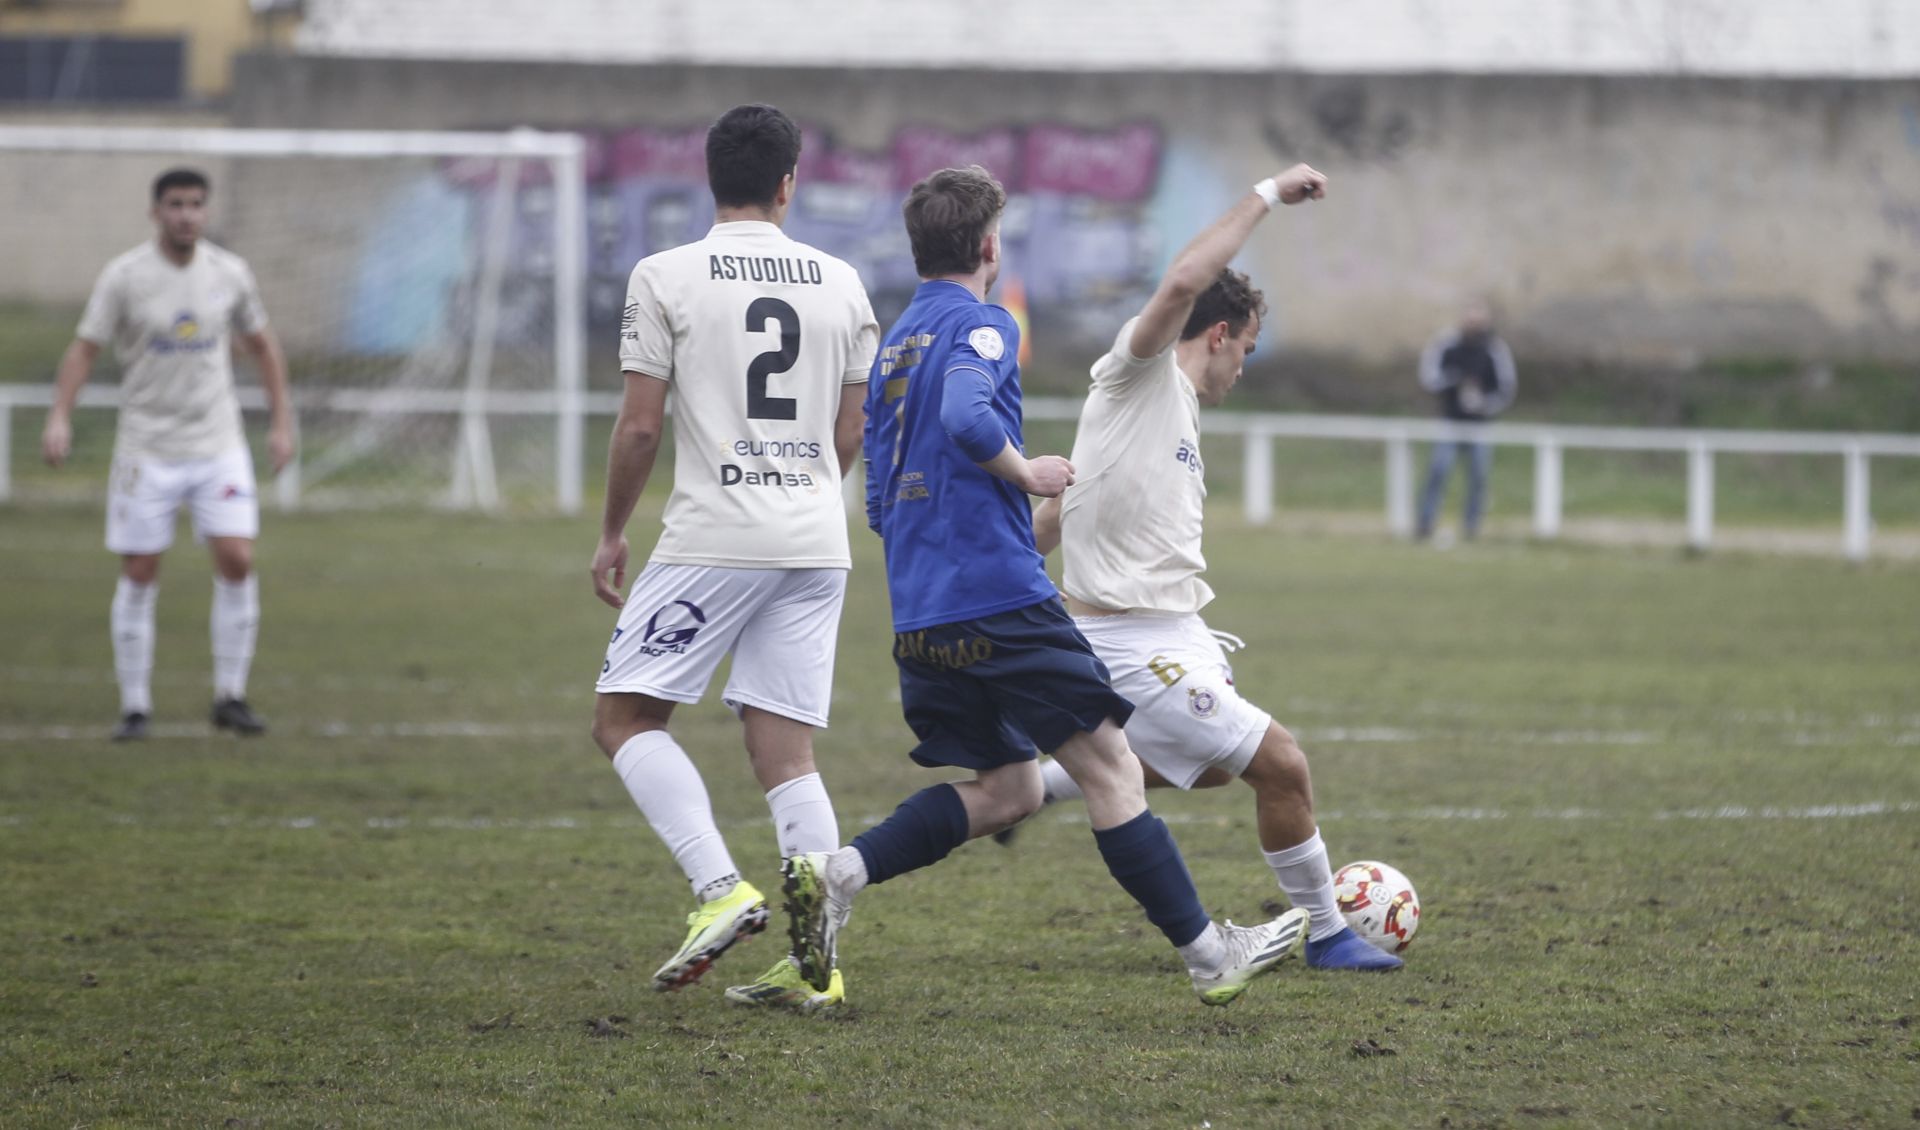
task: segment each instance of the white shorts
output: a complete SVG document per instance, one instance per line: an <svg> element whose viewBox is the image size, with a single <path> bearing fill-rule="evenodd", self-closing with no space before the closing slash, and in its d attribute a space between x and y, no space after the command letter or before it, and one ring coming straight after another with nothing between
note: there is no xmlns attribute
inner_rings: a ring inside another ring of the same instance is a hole
<svg viewBox="0 0 1920 1130"><path fill-rule="evenodd" d="M1224 649L1197 614L1169 616L1134 614L1075 618L1074 623L1109 669L1113 689L1134 703L1136 709L1124 728L1128 743L1142 762L1171 784L1188 790L1208 768L1221 767L1237 778L1245 770L1272 720L1270 715L1238 695Z"/></svg>
<svg viewBox="0 0 1920 1130"><path fill-rule="evenodd" d="M196 542L215 537L257 538L259 525L258 501L251 452L243 445L215 457L183 461L171 461L139 456L115 455L110 473L105 538L107 550L117 554L158 554L171 546L178 513L183 505L190 509Z"/></svg>
<svg viewBox="0 0 1920 1130"><path fill-rule="evenodd" d="M731 653L734 660L722 700L737 714L747 705L818 727L827 726L838 628L847 577L845 569L752 569L648 563L630 587L596 687L599 693L638 693L678 703L698 703L722 658Z"/></svg>

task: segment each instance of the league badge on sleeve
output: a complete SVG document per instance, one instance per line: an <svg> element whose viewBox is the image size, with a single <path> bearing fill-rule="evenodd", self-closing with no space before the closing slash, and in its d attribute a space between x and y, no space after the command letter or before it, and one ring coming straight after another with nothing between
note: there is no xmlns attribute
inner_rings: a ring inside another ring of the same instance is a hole
<svg viewBox="0 0 1920 1130"><path fill-rule="evenodd" d="M994 327L982 326L972 331L967 341L981 357L990 360L1000 360L1005 355L1005 343L999 332Z"/></svg>

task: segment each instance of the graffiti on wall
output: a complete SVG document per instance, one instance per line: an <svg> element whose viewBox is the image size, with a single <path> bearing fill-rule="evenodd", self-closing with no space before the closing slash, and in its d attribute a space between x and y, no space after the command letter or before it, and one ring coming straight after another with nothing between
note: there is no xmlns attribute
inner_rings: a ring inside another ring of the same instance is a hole
<svg viewBox="0 0 1920 1130"><path fill-rule="evenodd" d="M1101 130L1032 122L964 134L928 126L902 126L879 150L843 145L825 132L806 126L795 201L785 226L789 235L849 262L860 272L883 324L903 307L918 284L899 209L912 184L937 168L978 163L993 172L1010 192L1001 232L1007 253L999 298L1027 316L1048 338L1064 345L1104 344L1149 295L1166 253L1153 207L1165 156L1158 126L1142 123ZM602 333L617 324L629 273L641 257L703 237L715 215L706 184L704 127L646 127L588 135L588 301L591 332ZM502 288L502 334L540 324L537 308L551 293L550 192L517 191L511 247ZM462 216L469 248L479 244L497 169L492 163L450 162L438 171L440 183L418 190L397 211L419 211L422 196ZM382 317L389 310L419 326L417 303L398 307L362 296L355 336L366 346L404 347L408 329ZM458 305L462 283L436 272L450 304ZM545 171L529 167L521 176L537 183Z"/></svg>
<svg viewBox="0 0 1920 1130"><path fill-rule="evenodd" d="M903 306L917 284L899 208L912 184L938 168L978 163L993 172L1010 191L1003 227L1008 293L1023 294L1032 314L1073 334L1077 313L1142 302L1161 251L1147 210L1158 176L1162 148L1157 128L1147 124L1097 131L1039 123L963 134L925 126L902 127L880 151L843 146L819 131L806 129L795 201L785 228L792 237L850 262L860 273L883 321ZM609 324L618 313L631 265L647 255L702 237L714 218L705 178L704 127L675 130L641 128L595 138L590 166L591 302L595 324ZM1111 318L1098 318L1111 334Z"/></svg>

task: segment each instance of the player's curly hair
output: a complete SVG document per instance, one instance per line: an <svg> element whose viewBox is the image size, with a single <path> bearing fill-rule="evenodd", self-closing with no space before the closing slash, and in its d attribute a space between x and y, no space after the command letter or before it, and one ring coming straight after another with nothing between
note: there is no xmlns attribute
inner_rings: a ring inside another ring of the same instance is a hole
<svg viewBox="0 0 1920 1130"><path fill-rule="evenodd" d="M999 181L981 165L942 169L914 185L902 209L917 272L923 278L970 274L980 267L985 237L1006 206L1007 194Z"/></svg>
<svg viewBox="0 0 1920 1130"><path fill-rule="evenodd" d="M783 178L795 170L802 145L801 132L791 118L777 108L763 104L747 104L728 110L710 127L705 141L709 185L717 207L742 207L772 204Z"/></svg>
<svg viewBox="0 0 1920 1130"><path fill-rule="evenodd" d="M1180 336L1180 341L1190 340L1214 325L1225 321L1231 334L1239 334L1253 317L1266 318L1267 306L1263 292L1253 286L1245 273L1224 268L1197 300Z"/></svg>

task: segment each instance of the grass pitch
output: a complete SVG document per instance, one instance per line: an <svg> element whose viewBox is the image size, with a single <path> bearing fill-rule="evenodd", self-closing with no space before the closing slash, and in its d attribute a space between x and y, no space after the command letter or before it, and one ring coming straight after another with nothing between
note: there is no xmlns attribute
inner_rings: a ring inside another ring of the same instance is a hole
<svg viewBox="0 0 1920 1130"><path fill-rule="evenodd" d="M105 619L114 570L93 510L0 510L0 1084L7 1125L674 1125L1179 1126L1911 1125L1920 1115L1920 883L1920 573L1913 566L1488 544L1441 553L1366 538L1308 539L1237 527L1223 506L1210 533L1215 625L1246 637L1237 682L1303 736L1334 861L1384 857L1414 877L1426 907L1408 971L1381 978L1282 970L1225 1011L1195 1002L1171 951L1106 875L1077 810L1048 809L1008 851L986 842L864 895L842 947L851 1004L832 1018L754 1014L726 1004L719 988L761 972L783 948L773 933L739 947L695 990L656 996L646 976L680 941L687 889L586 736L593 678L613 618L586 586L592 520L488 520L429 515L268 515L260 552L265 623L252 696L275 728L252 742L207 733L207 567L183 536L161 581L156 740L130 748L101 741L115 708ZM830 729L819 754L848 836L936 777L904 759L875 543L861 532ZM1245 921L1272 911L1279 896L1257 853L1246 789L1157 794L1213 912ZM737 857L762 889L774 889L773 839L730 718L715 701L683 710L676 729L703 768Z"/></svg>

